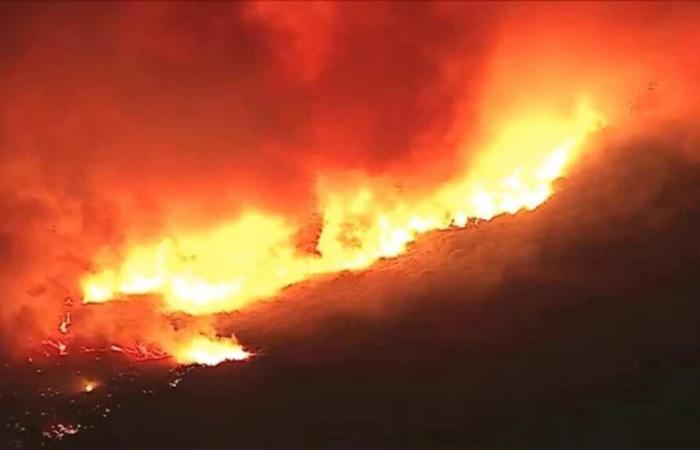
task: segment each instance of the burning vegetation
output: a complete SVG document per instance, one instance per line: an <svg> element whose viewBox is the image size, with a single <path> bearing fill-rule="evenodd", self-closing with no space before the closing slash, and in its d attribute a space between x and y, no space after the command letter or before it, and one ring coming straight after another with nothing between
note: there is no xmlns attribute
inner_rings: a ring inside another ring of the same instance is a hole
<svg viewBox="0 0 700 450"><path fill-rule="evenodd" d="M401 192L392 192L392 188L364 178L354 186L337 191L327 190L320 192L322 222L314 254L299 253L293 238L300 232L280 216L251 212L213 229L169 236L156 244L127 248L123 262L114 268L108 266L95 274L86 275L82 282L84 302L93 303L127 299L131 296L149 294L162 298L163 313L180 312L197 315L235 311L255 301L273 296L285 287L319 274L365 269L381 258L399 256L419 234L435 230L464 227L469 221L490 220L497 215L535 209L551 195L553 182L564 174L565 167L574 160L578 149L586 135L602 125L602 119L589 109L582 107L577 116L566 120L553 117L536 118L506 125L507 134L497 137L492 150L486 151L465 176L419 198L402 198ZM181 348L168 349L179 362L199 362L210 364L229 359L239 360L247 358L247 352L233 347L225 350L226 340L214 341L198 336Z"/></svg>
<svg viewBox="0 0 700 450"><path fill-rule="evenodd" d="M0 253L7 262L0 270L0 285L7 299L0 309L6 352L22 359L39 351L53 359L77 353L89 358L111 355L172 365L210 365L251 359L256 345L218 326L222 319L277 299L288 289L344 273L360 273L389 258L400 260L421 236L437 231L462 229L505 216L530 214L557 194L561 182L583 161L597 158L599 137L606 132L640 134L696 113L700 10L691 4L460 4L456 3L130 4L2 5L0 15L0 203L5 219L0 226ZM78 432L81 426L57 423L43 431L46 437L59 439ZM104 387L101 381L80 377L80 393L96 397Z"/></svg>

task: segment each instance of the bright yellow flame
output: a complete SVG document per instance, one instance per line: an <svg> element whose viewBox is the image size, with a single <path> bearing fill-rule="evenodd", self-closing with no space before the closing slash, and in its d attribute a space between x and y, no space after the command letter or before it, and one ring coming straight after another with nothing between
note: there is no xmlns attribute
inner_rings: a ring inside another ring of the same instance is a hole
<svg viewBox="0 0 700 450"><path fill-rule="evenodd" d="M194 338L180 348L175 351L173 355L177 362L181 364L200 364L214 366L225 361L242 361L248 359L252 354L248 352L232 338L225 339L221 338L213 339L202 335Z"/></svg>
<svg viewBox="0 0 700 450"><path fill-rule="evenodd" d="M152 293L162 296L166 310L200 314L235 310L261 298L272 296L288 285L299 282L316 274L366 268L380 258L400 255L419 234L434 230L465 226L469 220L488 220L500 214L535 209L552 194L552 184L575 158L583 139L601 124L600 116L584 104L574 116L541 115L503 122L508 124L459 178L430 194L417 198L405 198L377 181L336 189L325 187L319 189L323 226L317 246L320 255L302 255L294 247L294 237L298 229L281 217L253 212L246 213L236 220L205 232L173 235L157 243L129 248L125 259L116 265L104 264L104 269L81 280L85 302L101 302L128 295ZM202 338L194 341L175 356L179 361L209 364L215 361L244 358L245 352L234 344Z"/></svg>
<svg viewBox="0 0 700 450"><path fill-rule="evenodd" d="M88 380L83 383L83 391L86 393L90 393L92 392L97 388L98 384L97 382Z"/></svg>

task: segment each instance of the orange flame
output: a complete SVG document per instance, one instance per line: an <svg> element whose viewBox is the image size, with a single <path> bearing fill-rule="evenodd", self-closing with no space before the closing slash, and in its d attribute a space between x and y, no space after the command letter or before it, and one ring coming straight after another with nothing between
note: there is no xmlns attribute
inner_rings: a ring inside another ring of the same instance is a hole
<svg viewBox="0 0 700 450"><path fill-rule="evenodd" d="M179 364L196 364L209 365L213 366L225 361L243 361L250 358L251 354L247 351L232 338L228 339L219 338L217 339L212 339L205 336L197 336L189 341L186 345L179 347L173 356Z"/></svg>
<svg viewBox="0 0 700 450"><path fill-rule="evenodd" d="M377 179L338 188L323 180L319 181L319 196L323 223L315 255L299 254L293 240L299 229L280 216L251 211L232 221L205 232L172 234L159 242L135 245L127 250L125 259L117 264L103 263L100 271L85 276L81 282L85 302L99 303L134 294L154 294L162 297L166 311L202 314L236 310L258 299L272 296L285 287L319 274L366 268L381 258L398 256L421 233L453 227L463 227L471 220L488 220L499 214L535 209L551 195L553 182L564 174L566 167L576 158L582 140L602 123L601 116L583 102L574 117L564 117L548 114L509 121L502 131L460 177L432 193L416 198L404 198ZM202 337L196 338L173 353L178 362L212 364L225 360L242 360L250 356L236 342Z"/></svg>

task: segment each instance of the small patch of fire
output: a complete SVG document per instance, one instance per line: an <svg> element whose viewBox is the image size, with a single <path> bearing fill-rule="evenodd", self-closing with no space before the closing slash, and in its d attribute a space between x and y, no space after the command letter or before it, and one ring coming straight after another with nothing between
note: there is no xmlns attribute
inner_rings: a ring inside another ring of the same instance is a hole
<svg viewBox="0 0 700 450"><path fill-rule="evenodd" d="M43 339L42 343L57 350L60 357L61 356L67 356L68 352L67 351L67 344L61 340L52 338L48 338L44 340Z"/></svg>
<svg viewBox="0 0 700 450"><path fill-rule="evenodd" d="M56 440L60 440L67 436L73 435L77 433L81 428L81 424L61 423L58 423L47 426L42 432L42 436L48 439Z"/></svg>
<svg viewBox="0 0 700 450"><path fill-rule="evenodd" d="M100 384L95 381L89 380L86 380L83 384L82 390L86 393L92 393L99 385Z"/></svg>

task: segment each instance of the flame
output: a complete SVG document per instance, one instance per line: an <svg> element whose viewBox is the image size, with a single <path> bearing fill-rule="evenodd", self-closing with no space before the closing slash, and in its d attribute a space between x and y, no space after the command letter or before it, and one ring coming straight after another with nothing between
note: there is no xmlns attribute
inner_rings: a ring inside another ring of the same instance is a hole
<svg viewBox="0 0 700 450"><path fill-rule="evenodd" d="M386 186L362 186L341 190L321 189L323 226L317 247L320 255L299 255L293 244L293 238L298 229L281 217L250 211L238 219L207 232L181 234L168 237L157 243L132 246L122 263L87 276L81 282L85 302L102 302L134 294L157 294L162 296L167 310L201 314L239 309L257 299L271 296L287 285L296 283L317 274L366 268L380 258L398 256L420 233L452 227L464 227L470 219L488 220L499 214L535 209L552 194L552 184L576 156L578 146L588 133L600 125L601 117L584 105L573 120L547 116L512 121L479 160L475 161L463 177L422 198L406 199L386 194Z"/></svg>
<svg viewBox="0 0 700 450"><path fill-rule="evenodd" d="M116 344L112 344L108 349L114 352L123 354L132 358L138 361L152 361L165 359L171 356L168 353L160 349L149 346L140 342L133 346L124 346ZM94 349L89 349L92 351L97 351Z"/></svg>
<svg viewBox="0 0 700 450"><path fill-rule="evenodd" d="M68 311L61 316L61 320L59 324L58 329L60 333L65 335L69 334L69 328L71 324L71 316L70 311Z"/></svg>
<svg viewBox="0 0 700 450"><path fill-rule="evenodd" d="M419 234L431 231L464 226L470 221L491 219L497 215L535 209L552 195L554 182L575 159L586 136L602 125L602 117L583 102L572 117L545 114L508 120L477 160L472 160L462 176L432 192L414 198L403 195L381 180L368 180L336 186L323 179L319 181L318 197L320 201L322 226L315 254L301 254L293 242L300 229L281 216L252 211L210 230L177 233L154 243L146 243L130 246L121 262L97 262L102 270L87 275L81 281L85 303L99 303L138 294L153 294L162 297L165 312L182 312L199 315L239 309L259 299L272 296L285 287L319 274L366 268L379 259L400 255ZM170 353L180 363L216 364L225 360L244 360L250 356L236 341L198 336Z"/></svg>
<svg viewBox="0 0 700 450"><path fill-rule="evenodd" d="M208 337L204 333L190 338L184 342L163 342L163 348L159 348L139 342L132 346L125 346L117 344L112 344L108 347L98 348L83 347L84 352L104 352L109 351L122 354L134 360L142 362L172 359L179 364L189 365L194 364L209 365L213 366L225 361L243 361L248 359L254 354L246 350L240 345L234 336L226 338L220 337ZM86 392L90 392L99 385L93 381L85 381L82 388Z"/></svg>
<svg viewBox="0 0 700 450"><path fill-rule="evenodd" d="M198 364L214 366L225 361L243 361L249 358L252 354L247 351L233 338L226 339L222 338L214 339L202 335L194 338L185 345L176 350L173 356L179 364Z"/></svg>
<svg viewBox="0 0 700 450"><path fill-rule="evenodd" d="M58 351L58 356L68 356L67 348L67 344L61 340L52 338L47 338L42 341L43 344L53 348Z"/></svg>

